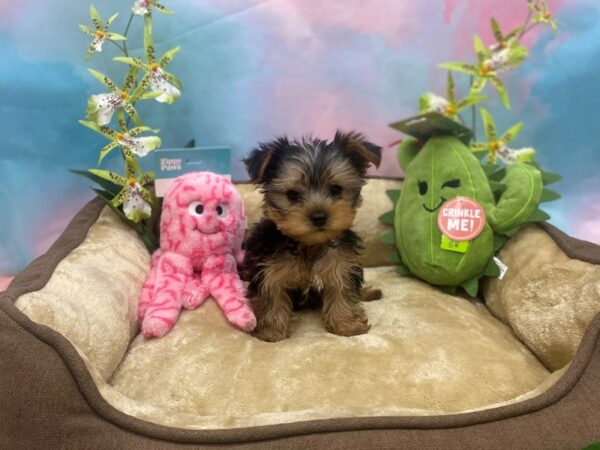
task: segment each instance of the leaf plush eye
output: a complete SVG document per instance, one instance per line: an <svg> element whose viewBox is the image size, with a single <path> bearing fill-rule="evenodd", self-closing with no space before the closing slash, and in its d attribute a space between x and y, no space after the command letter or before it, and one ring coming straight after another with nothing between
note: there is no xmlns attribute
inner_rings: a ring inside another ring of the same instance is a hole
<svg viewBox="0 0 600 450"><path fill-rule="evenodd" d="M418 184L419 191L420 195L424 195L427 193L428 189L428 185L426 181L419 181Z"/></svg>
<svg viewBox="0 0 600 450"><path fill-rule="evenodd" d="M460 179L453 179L443 183L442 188L448 187L453 188L457 188L461 186L461 182Z"/></svg>
<svg viewBox="0 0 600 450"><path fill-rule="evenodd" d="M189 214L193 216L199 216L203 214L204 212L204 205L201 203L196 201L189 204L188 209Z"/></svg>
<svg viewBox="0 0 600 450"><path fill-rule="evenodd" d="M225 204L219 204L216 208L216 212L219 217L223 218L227 216L229 209L229 207Z"/></svg>

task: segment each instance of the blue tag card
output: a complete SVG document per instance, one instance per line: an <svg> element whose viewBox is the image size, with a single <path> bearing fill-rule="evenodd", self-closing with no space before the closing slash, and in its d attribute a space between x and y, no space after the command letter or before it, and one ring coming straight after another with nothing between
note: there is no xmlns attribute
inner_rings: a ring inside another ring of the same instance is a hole
<svg viewBox="0 0 600 450"><path fill-rule="evenodd" d="M164 197L172 183L175 179L181 175L193 172L208 171L231 177L231 150L227 147L203 147L201 148L169 149L157 150L153 153L154 157L154 165L156 177L155 188L157 197Z"/></svg>

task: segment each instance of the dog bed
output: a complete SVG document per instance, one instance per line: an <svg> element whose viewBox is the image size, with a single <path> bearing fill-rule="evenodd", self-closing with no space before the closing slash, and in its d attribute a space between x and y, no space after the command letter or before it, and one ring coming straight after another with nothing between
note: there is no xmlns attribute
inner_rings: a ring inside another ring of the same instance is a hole
<svg viewBox="0 0 600 450"><path fill-rule="evenodd" d="M83 208L52 248L17 276L0 300L0 442L10 448L163 448L227 446L257 448L433 448L578 448L600 438L600 247L567 236L549 225L532 225L518 233L499 254L509 269L504 278L485 281L480 299L448 295L413 278L400 277L385 261L389 252L377 238L386 230L376 219L390 207L384 191L401 187L399 181L371 179L364 190L364 203L354 225L365 241L365 278L385 293L382 300L365 304L372 327L368 334L349 338L327 334L314 310L295 314L290 339L275 343L265 343L230 327L217 306L211 302L194 311L184 311L172 332L162 339L146 340L137 332L137 297L149 267L149 255L139 238L97 199ZM241 185L251 223L259 219L260 198L250 185Z"/></svg>

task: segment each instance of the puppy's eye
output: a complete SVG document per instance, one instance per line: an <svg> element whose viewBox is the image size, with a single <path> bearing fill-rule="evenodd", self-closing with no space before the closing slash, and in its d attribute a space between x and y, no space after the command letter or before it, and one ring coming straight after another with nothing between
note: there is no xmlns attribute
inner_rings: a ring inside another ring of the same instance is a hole
<svg viewBox="0 0 600 450"><path fill-rule="evenodd" d="M297 191L293 190L289 190L286 192L286 196L289 201L293 203L300 201L301 197L301 194Z"/></svg>
<svg viewBox="0 0 600 450"><path fill-rule="evenodd" d="M330 195L333 197L340 197L342 193L343 190L341 186L337 185L334 185L330 187Z"/></svg>
<svg viewBox="0 0 600 450"><path fill-rule="evenodd" d="M226 217L229 211L229 207L225 204L219 204L216 208L216 212L219 217L224 218Z"/></svg>
<svg viewBox="0 0 600 450"><path fill-rule="evenodd" d="M199 216L203 214L204 212L204 205L201 203L196 201L189 204L188 209L189 214L193 216Z"/></svg>
<svg viewBox="0 0 600 450"><path fill-rule="evenodd" d="M457 188L461 186L461 182L460 179L453 179L443 183L442 188L448 187L453 188Z"/></svg>
<svg viewBox="0 0 600 450"><path fill-rule="evenodd" d="M424 195L427 193L428 189L428 185L426 181L419 181L418 184L419 191L420 195Z"/></svg>

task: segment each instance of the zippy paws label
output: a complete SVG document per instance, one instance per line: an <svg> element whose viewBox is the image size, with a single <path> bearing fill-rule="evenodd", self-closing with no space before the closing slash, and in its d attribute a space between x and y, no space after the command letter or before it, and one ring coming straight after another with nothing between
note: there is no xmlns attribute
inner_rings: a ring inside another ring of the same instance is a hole
<svg viewBox="0 0 600 450"><path fill-rule="evenodd" d="M486 221L485 212L479 203L472 199L465 197L457 197L447 201L440 207L437 219L438 226L443 235L449 239L456 242L469 241L477 237L483 231Z"/></svg>

